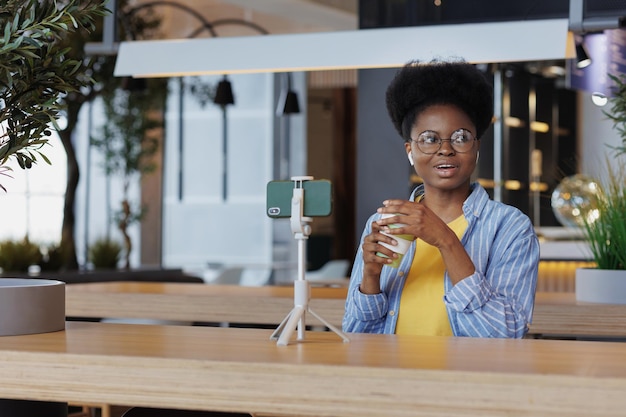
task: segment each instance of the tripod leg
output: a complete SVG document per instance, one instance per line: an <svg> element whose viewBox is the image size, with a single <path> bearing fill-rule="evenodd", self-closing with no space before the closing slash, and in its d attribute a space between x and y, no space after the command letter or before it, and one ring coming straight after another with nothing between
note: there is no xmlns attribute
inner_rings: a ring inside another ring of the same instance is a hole
<svg viewBox="0 0 626 417"><path fill-rule="evenodd" d="M328 322L312 310L309 307L308 312L310 313L315 317L327 327L330 329L340 337L341 337L344 343L346 343L350 341L348 337L341 331L333 325Z"/></svg>
<svg viewBox="0 0 626 417"><path fill-rule="evenodd" d="M282 346L288 345L290 339L293 333L301 319L305 313L305 309L301 306L296 306L291 312L284 326L284 328L277 341L277 345Z"/></svg>
<svg viewBox="0 0 626 417"><path fill-rule="evenodd" d="M279 325L274 331L270 337L270 340L277 340L282 330L285 326L291 316L294 312L295 309L291 309L293 310L286 316L285 317Z"/></svg>

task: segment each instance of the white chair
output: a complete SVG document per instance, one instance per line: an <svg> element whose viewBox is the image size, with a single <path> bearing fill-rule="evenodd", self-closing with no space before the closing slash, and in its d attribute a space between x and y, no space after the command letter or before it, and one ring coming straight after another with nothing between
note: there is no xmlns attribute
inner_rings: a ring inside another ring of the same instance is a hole
<svg viewBox="0 0 626 417"><path fill-rule="evenodd" d="M256 286L261 286L265 285L269 282L271 273L271 268L251 267L227 267L218 273L218 274L210 283L214 284L229 285Z"/></svg>
<svg viewBox="0 0 626 417"><path fill-rule="evenodd" d="M241 280L242 275L244 271L244 267L226 267L219 272L217 276L212 282L213 284L230 285L239 285Z"/></svg>
<svg viewBox="0 0 626 417"><path fill-rule="evenodd" d="M350 264L348 260L344 259L339 259L335 260L331 260L326 263L320 268L316 270L306 272L306 279L312 282L327 282L346 281L347 274Z"/></svg>
<svg viewBox="0 0 626 417"><path fill-rule="evenodd" d="M239 284L243 286L263 286L269 283L272 271L271 268L262 268L247 268L242 272Z"/></svg>

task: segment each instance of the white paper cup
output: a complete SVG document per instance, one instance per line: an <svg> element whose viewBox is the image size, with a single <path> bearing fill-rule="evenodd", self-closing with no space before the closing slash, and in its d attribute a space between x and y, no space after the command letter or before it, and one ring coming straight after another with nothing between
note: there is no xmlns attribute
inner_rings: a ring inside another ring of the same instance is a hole
<svg viewBox="0 0 626 417"><path fill-rule="evenodd" d="M405 234L395 235L385 232L381 232L381 233L394 239L397 241L397 245L393 245L383 242L379 242L379 244L389 249L396 253L398 257L394 259L392 263L388 264L390 266L396 268L398 267L403 257L408 250L411 244L415 239L415 237L411 235ZM403 227L405 224L392 224L388 227L393 228ZM380 218L386 218L395 216L395 214L383 214ZM385 258L389 257L379 252L378 251L377 255Z"/></svg>

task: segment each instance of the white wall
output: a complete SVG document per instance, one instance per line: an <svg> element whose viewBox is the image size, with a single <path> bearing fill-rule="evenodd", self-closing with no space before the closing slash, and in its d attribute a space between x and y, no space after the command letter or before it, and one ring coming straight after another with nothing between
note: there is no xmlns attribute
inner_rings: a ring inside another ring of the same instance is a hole
<svg viewBox="0 0 626 417"><path fill-rule="evenodd" d="M622 142L617 131L613 128L613 124L602 112L610 110L610 103L603 107L599 107L592 103L591 98L591 94L581 91L578 95L579 105L579 113L581 116L578 122L579 140L579 155L580 161L579 172L599 179L603 178L606 173L606 156L612 152L607 145L616 146Z"/></svg>

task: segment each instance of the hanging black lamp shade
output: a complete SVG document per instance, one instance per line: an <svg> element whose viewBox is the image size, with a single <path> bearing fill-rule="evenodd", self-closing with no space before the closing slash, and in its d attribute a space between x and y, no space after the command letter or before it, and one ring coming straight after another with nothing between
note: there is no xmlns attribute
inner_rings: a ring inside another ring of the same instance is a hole
<svg viewBox="0 0 626 417"><path fill-rule="evenodd" d="M213 100L215 104L222 106L230 105L234 104L234 97L231 84L225 75L222 80L218 84L215 95L214 100Z"/></svg>
<svg viewBox="0 0 626 417"><path fill-rule="evenodd" d="M584 46L582 41L576 43L575 47L576 57L576 67L579 69L585 68L591 64L591 59L588 54Z"/></svg>
<svg viewBox="0 0 626 417"><path fill-rule="evenodd" d="M277 104L276 113L279 116L291 114L295 114L300 113L300 109L299 104L297 93L291 88L291 73L286 73L286 88L282 90L282 91Z"/></svg>
<svg viewBox="0 0 626 417"><path fill-rule="evenodd" d="M282 114L289 114L300 113L300 109L297 94L296 92L290 90L286 94Z"/></svg>
<svg viewBox="0 0 626 417"><path fill-rule="evenodd" d="M282 116L292 114L296 114L300 112L300 110L297 93L292 90L283 90L280 95L278 101L276 109L276 116Z"/></svg>

